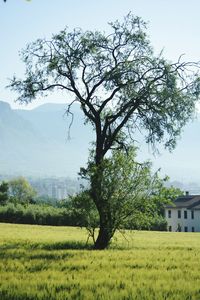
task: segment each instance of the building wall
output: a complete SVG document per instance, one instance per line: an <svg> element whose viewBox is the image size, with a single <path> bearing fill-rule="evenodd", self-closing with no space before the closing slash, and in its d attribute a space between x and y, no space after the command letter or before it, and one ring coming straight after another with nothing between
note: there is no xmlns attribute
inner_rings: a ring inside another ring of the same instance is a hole
<svg viewBox="0 0 200 300"><path fill-rule="evenodd" d="M194 214L194 219L192 219L191 210L184 208L166 208L165 211L165 216L167 221L168 227L168 231L179 231L178 228L181 227L181 231L186 231L186 227L188 232L192 232L194 230L196 232L200 232L200 211L198 210L193 210ZM181 218L178 218L178 211L181 211ZM187 211L187 218L184 218L184 211ZM169 211L171 211L171 219L169 216ZM193 230L192 229L193 226Z"/></svg>
<svg viewBox="0 0 200 300"><path fill-rule="evenodd" d="M60 200L68 197L68 195L73 195L80 191L80 184L81 182L74 180L73 180L66 178L43 178L39 179L31 179L30 182L33 187L37 192L39 196L48 196L52 198Z"/></svg>

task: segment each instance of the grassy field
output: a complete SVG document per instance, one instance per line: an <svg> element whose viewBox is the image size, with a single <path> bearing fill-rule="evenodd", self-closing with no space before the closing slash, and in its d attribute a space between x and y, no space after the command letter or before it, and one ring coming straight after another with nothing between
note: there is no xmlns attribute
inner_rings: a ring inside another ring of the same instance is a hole
<svg viewBox="0 0 200 300"><path fill-rule="evenodd" d="M193 299L200 299L200 233L138 232L127 232L125 238L118 233L110 249L103 251L92 251L85 248L85 244L87 237L86 231L82 229L65 227L47 227L28 225L0 224L0 300L23 300L92 299L114 299L118 300L133 299L172 299L176 300Z"/></svg>

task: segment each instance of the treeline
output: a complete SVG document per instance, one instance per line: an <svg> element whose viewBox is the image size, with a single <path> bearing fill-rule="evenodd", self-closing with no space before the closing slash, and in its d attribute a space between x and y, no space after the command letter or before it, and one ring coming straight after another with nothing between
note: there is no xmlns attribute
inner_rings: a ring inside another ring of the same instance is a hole
<svg viewBox="0 0 200 300"><path fill-rule="evenodd" d="M0 221L7 223L30 224L44 225L61 226L77 226L76 221L71 211L70 211L65 208L54 207L49 205L35 204L29 204L25 206L21 204L10 203L0 207Z"/></svg>
<svg viewBox="0 0 200 300"><path fill-rule="evenodd" d="M63 207L56 207L48 205L40 204L29 204L25 206L21 204L8 203L7 205L0 206L0 222L8 223L25 224L43 225L56 226L73 226L88 227L88 218L84 215L80 216L76 209L72 209ZM153 217L153 216L142 214L137 213L131 221L124 224L125 229L151 230L157 230L162 231L166 230L166 222L164 217L157 215Z"/></svg>
<svg viewBox="0 0 200 300"><path fill-rule="evenodd" d="M57 226L76 226L76 220L75 220L71 210L65 207L57 201L46 196L42 197L37 195L37 193L26 179L22 177L18 177L11 180L1 182L0 187L0 222L14 223L27 224L50 225Z"/></svg>
<svg viewBox="0 0 200 300"><path fill-rule="evenodd" d="M0 222L26 224L46 225L57 226L76 226L85 227L90 230L93 230L99 226L99 216L96 207L91 199L87 190L83 191L75 196L70 196L66 199L59 201L54 200L47 197L38 197L36 193L25 178L19 177L7 182L2 182L0 185ZM180 190L172 188L166 188L162 185L159 189L159 193L153 194L148 198L144 199L138 199L135 203L132 214L123 221L121 228L124 229L152 230L157 230L161 231L166 229L167 224L164 215L164 204L169 198L173 199L180 194Z"/></svg>

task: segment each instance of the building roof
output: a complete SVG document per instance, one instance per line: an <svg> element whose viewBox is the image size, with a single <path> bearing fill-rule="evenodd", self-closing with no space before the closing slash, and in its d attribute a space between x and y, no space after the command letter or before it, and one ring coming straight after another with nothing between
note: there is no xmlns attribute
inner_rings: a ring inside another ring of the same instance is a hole
<svg viewBox="0 0 200 300"><path fill-rule="evenodd" d="M198 210L200 209L200 195L187 195L183 196L179 196L174 202L173 200L173 204L164 206L167 208L185 208L189 209Z"/></svg>

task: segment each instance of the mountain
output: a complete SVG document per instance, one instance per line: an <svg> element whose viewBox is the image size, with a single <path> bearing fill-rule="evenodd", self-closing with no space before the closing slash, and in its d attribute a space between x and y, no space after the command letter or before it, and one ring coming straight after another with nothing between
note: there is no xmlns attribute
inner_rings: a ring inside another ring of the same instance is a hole
<svg viewBox="0 0 200 300"><path fill-rule="evenodd" d="M177 145L175 149L171 153L160 146L159 149L160 154L154 155L150 154L148 147L143 145L139 152L139 158L148 157L153 161L154 169L159 169L160 167L163 175L165 174L170 176L173 181L179 181L185 184L191 183L192 187L195 183L200 187L200 115L197 114L196 119L192 120L182 129L182 133L180 137L177 141ZM200 195L200 188L198 192Z"/></svg>
<svg viewBox="0 0 200 300"><path fill-rule="evenodd" d="M44 104L32 110L24 110L22 109L12 110L8 103L0 101L0 174L34 176L39 176L76 177L81 166L85 166L89 152L90 142L94 140L94 133L88 124L84 126L84 117L78 104L72 105L73 121L71 128L72 115L66 116L66 104ZM172 181L187 182L195 182L200 186L200 162L199 158L200 140L200 122L198 117L195 121L191 122L184 128L181 138L178 140L176 149L171 153L161 148L159 149L161 154L154 156L143 141L139 145L138 155L138 160L143 161L149 159L153 162L154 171L160 168L163 175L169 175ZM70 128L70 140L68 137L69 126ZM141 141L143 139L137 138Z"/></svg>
<svg viewBox="0 0 200 300"><path fill-rule="evenodd" d="M88 126L84 126L83 116L78 106L74 106L74 121L70 130L70 139L68 136L68 131L71 120L70 115L68 118L65 113L66 105L62 104L46 104L32 110L12 110L8 104L1 101L0 104L0 174L10 174L15 175L19 174L37 176L76 176L81 166L85 165L88 154L89 143L92 139L92 131Z"/></svg>

